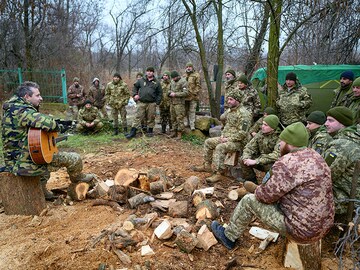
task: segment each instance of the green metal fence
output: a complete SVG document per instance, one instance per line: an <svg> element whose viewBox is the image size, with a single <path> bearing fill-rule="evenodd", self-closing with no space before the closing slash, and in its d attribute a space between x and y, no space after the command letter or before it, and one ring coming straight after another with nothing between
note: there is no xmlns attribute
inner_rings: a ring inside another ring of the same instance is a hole
<svg viewBox="0 0 360 270"><path fill-rule="evenodd" d="M40 86L41 94L45 102L67 103L66 86L66 74L64 69L60 70L28 70L19 68L12 70L0 70L0 97L5 99L11 96L15 91L19 84L25 81L29 80L37 82Z"/></svg>

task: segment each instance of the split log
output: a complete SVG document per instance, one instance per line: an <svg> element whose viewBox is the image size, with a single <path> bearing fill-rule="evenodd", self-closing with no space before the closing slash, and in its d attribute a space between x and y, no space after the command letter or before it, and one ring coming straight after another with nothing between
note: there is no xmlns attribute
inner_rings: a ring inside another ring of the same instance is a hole
<svg viewBox="0 0 360 270"><path fill-rule="evenodd" d="M163 192L166 190L166 183L160 180L159 181L153 182L150 183L150 190L151 194L155 195Z"/></svg>
<svg viewBox="0 0 360 270"><path fill-rule="evenodd" d="M212 246L218 243L218 242L212 232L208 229L207 225L204 224L200 229L198 232L197 236L198 242L197 247L204 249L206 252Z"/></svg>
<svg viewBox="0 0 360 270"><path fill-rule="evenodd" d="M78 201L84 200L88 191L90 186L88 183L82 182L79 182L75 183L71 183L68 188L67 190L68 194L73 200Z"/></svg>
<svg viewBox="0 0 360 270"><path fill-rule="evenodd" d="M301 270L321 270L321 240L318 241L312 244L305 245L301 245L287 239L284 257L284 266L293 268Z"/></svg>
<svg viewBox="0 0 360 270"><path fill-rule="evenodd" d="M239 155L239 151L235 151L237 152L231 152L226 154L224 161L224 165L232 166L236 166L238 163Z"/></svg>
<svg viewBox="0 0 360 270"><path fill-rule="evenodd" d="M175 242L178 247L183 251L187 253L192 253L190 252L194 249L198 242L197 238L195 237L190 233L185 230L181 230L177 235Z"/></svg>
<svg viewBox="0 0 360 270"><path fill-rule="evenodd" d="M177 199L172 199L168 200L155 200L155 201L150 203L150 204L153 208L158 209L164 212L166 212L169 207L169 205L177 201L175 200Z"/></svg>
<svg viewBox="0 0 360 270"><path fill-rule="evenodd" d="M138 178L139 183L140 183L139 185L140 189L149 191L150 189L150 185L149 178L144 174L140 174Z"/></svg>
<svg viewBox="0 0 360 270"><path fill-rule="evenodd" d="M113 210L118 212L122 212L123 210L119 204L117 202L113 201L106 200L102 199L97 199L92 202L92 206L95 206L104 205L112 207Z"/></svg>
<svg viewBox="0 0 360 270"><path fill-rule="evenodd" d="M135 196L128 199L128 202L131 208L135 208L139 205L145 203L154 201L156 200L152 197L144 193L139 193L141 194L135 195Z"/></svg>
<svg viewBox="0 0 360 270"><path fill-rule="evenodd" d="M196 215L196 219L210 219L214 220L218 215L217 208L211 200L207 200L200 202L197 206Z"/></svg>
<svg viewBox="0 0 360 270"><path fill-rule="evenodd" d="M128 187L119 185L114 185L110 187L109 186L108 194L110 199L119 203L126 203L128 195Z"/></svg>
<svg viewBox="0 0 360 270"><path fill-rule="evenodd" d="M173 198L174 197L174 193L170 192L164 192L159 194L153 197L156 197L154 198L168 200Z"/></svg>
<svg viewBox="0 0 360 270"><path fill-rule="evenodd" d="M206 199L206 197L204 193L200 191L195 192L192 196L192 201L194 206L196 207L198 204Z"/></svg>
<svg viewBox="0 0 360 270"><path fill-rule="evenodd" d="M149 179L150 182L153 182L161 180L162 181L166 183L168 180L167 176L166 175L166 171L164 169L160 168L152 168L148 170L147 175Z"/></svg>
<svg viewBox="0 0 360 270"><path fill-rule="evenodd" d="M158 238L162 240L168 239L172 237L173 233L172 229L171 224L168 220L165 219L154 231L154 233L157 237Z"/></svg>
<svg viewBox="0 0 360 270"><path fill-rule="evenodd" d="M187 217L188 211L188 202L186 201L175 201L177 202L170 203L169 206L169 211L168 211L170 216L175 217Z"/></svg>
<svg viewBox="0 0 360 270"><path fill-rule="evenodd" d="M228 197L229 199L235 201L239 200L240 199L247 194L249 193L244 189L246 188L241 187L230 191L229 190Z"/></svg>
<svg viewBox="0 0 360 270"><path fill-rule="evenodd" d="M194 190L198 188L200 183L200 178L196 176L190 176L185 182L183 187L185 192L190 195L191 194L195 191Z"/></svg>
<svg viewBox="0 0 360 270"><path fill-rule="evenodd" d="M209 187L200 189L194 191L194 193L198 191L200 191L206 195L213 195L214 191L214 187Z"/></svg>
<svg viewBox="0 0 360 270"><path fill-rule="evenodd" d="M131 169L123 168L118 171L114 179L114 181L115 185L119 185L128 186L132 183L138 179L139 173L135 169Z"/></svg>
<svg viewBox="0 0 360 270"><path fill-rule="evenodd" d="M0 174L0 197L2 200L3 205L5 214L10 215L38 215L46 208L46 204L45 199L40 183L40 177L34 177L16 176L10 173L5 172Z"/></svg>

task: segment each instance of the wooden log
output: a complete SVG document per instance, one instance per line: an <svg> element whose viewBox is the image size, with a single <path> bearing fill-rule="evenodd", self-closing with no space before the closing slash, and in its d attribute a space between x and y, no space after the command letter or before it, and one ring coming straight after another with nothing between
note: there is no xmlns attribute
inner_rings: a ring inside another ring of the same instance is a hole
<svg viewBox="0 0 360 270"><path fill-rule="evenodd" d="M149 191L150 190L150 186L149 177L148 179L147 175L141 174L140 176L139 174L138 180L140 184L139 185L140 189Z"/></svg>
<svg viewBox="0 0 360 270"><path fill-rule="evenodd" d="M200 182L200 178L196 176L190 176L185 182L183 187L185 192L189 195L193 193L199 186Z"/></svg>
<svg viewBox="0 0 360 270"><path fill-rule="evenodd" d="M154 233L157 237L158 238L162 240L168 239L172 237L173 233L171 224L166 218L154 231Z"/></svg>
<svg viewBox="0 0 360 270"><path fill-rule="evenodd" d="M128 196L128 187L120 185L114 185L110 187L109 186L108 194L110 199L119 203L126 203Z"/></svg>
<svg viewBox="0 0 360 270"><path fill-rule="evenodd" d="M170 216L175 217L187 217L188 209L188 202L186 201L177 201L169 204L169 208L168 212Z"/></svg>
<svg viewBox="0 0 360 270"><path fill-rule="evenodd" d="M187 253L189 253L194 249L198 242L197 238L195 237L190 233L185 230L181 230L177 235L175 242L178 247L183 251Z"/></svg>
<svg viewBox="0 0 360 270"><path fill-rule="evenodd" d="M46 208L46 204L44 194L40 182L40 177L34 177L16 176L10 173L5 172L0 174L0 197L2 200L3 205L5 214L10 215L38 215Z"/></svg>
<svg viewBox="0 0 360 270"><path fill-rule="evenodd" d="M145 203L154 201L156 200L152 197L144 193L142 193L135 195L135 196L128 199L128 202L131 208L135 208L139 205Z"/></svg>
<svg viewBox="0 0 360 270"><path fill-rule="evenodd" d="M198 242L197 247L204 249L206 252L212 246L218 243L218 242L213 234L208 228L206 224L204 224L200 229L198 232L197 236Z"/></svg>
<svg viewBox="0 0 360 270"><path fill-rule="evenodd" d="M236 201L240 199L245 196L245 195L249 193L244 187L242 187L229 191L228 196L229 199L235 201Z"/></svg>
<svg viewBox="0 0 360 270"><path fill-rule="evenodd" d="M139 174L137 170L133 169L131 169L123 168L118 171L114 179L114 181L115 185L119 185L128 186L132 183L138 179Z"/></svg>
<svg viewBox="0 0 360 270"><path fill-rule="evenodd" d="M294 268L298 270L321 270L321 240L318 241L312 244L304 245L298 244L286 238L286 245L284 257L284 266Z"/></svg>
<svg viewBox="0 0 360 270"><path fill-rule="evenodd" d="M84 200L88 191L90 186L88 183L82 182L78 182L76 183L71 183L68 188L67 190L68 196L70 196L73 200L78 201Z"/></svg>
<svg viewBox="0 0 360 270"><path fill-rule="evenodd" d="M196 219L215 219L218 215L217 208L214 203L210 200L206 200L201 202L197 205L196 215Z"/></svg>
<svg viewBox="0 0 360 270"><path fill-rule="evenodd" d="M192 196L192 201L194 206L196 207L198 204L206 199L206 197L204 193L200 191L195 192Z"/></svg>
<svg viewBox="0 0 360 270"><path fill-rule="evenodd" d="M166 189L166 183L160 180L159 181L153 182L150 183L150 190L151 194L155 195L158 194L159 194L165 191Z"/></svg>
<svg viewBox="0 0 360 270"><path fill-rule="evenodd" d="M120 212L124 211L123 210L119 204L117 202L113 201L106 200L102 199L97 199L92 202L92 206L95 206L104 205L112 207L114 211Z"/></svg>
<svg viewBox="0 0 360 270"><path fill-rule="evenodd" d="M235 152L231 152L226 154L224 161L224 165L232 166L236 166L238 162L239 154L239 152L237 151Z"/></svg>

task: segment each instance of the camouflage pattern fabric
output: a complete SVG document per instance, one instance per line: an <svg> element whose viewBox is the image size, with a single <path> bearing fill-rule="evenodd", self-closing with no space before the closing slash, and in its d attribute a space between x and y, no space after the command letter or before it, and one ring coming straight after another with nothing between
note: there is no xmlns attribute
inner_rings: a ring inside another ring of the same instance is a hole
<svg viewBox="0 0 360 270"><path fill-rule="evenodd" d="M234 80L225 81L224 86L224 93L225 91L224 95L226 101L227 99L227 94L233 91L239 91L239 88L238 90L236 79L232 79Z"/></svg>
<svg viewBox="0 0 360 270"><path fill-rule="evenodd" d="M112 109L111 111L112 119L113 117L114 128L119 128L119 115L120 113L122 127L125 128L127 128L127 114L126 107L124 106L119 109Z"/></svg>
<svg viewBox="0 0 360 270"><path fill-rule="evenodd" d="M185 114L187 121L188 124L191 129L194 130L195 128L196 114L196 110L198 102L197 100L186 100L185 103Z"/></svg>
<svg viewBox="0 0 360 270"><path fill-rule="evenodd" d="M46 165L36 165L31 159L28 146L28 130L30 127L39 128L48 131L58 131L59 129L58 125L52 117L39 113L35 107L24 99L16 96L13 96L10 100L6 101L3 105L2 130L3 152L4 152L5 170L16 175L27 176L35 176L43 174L46 170Z"/></svg>
<svg viewBox="0 0 360 270"><path fill-rule="evenodd" d="M68 89L67 95L68 101L69 106L78 106L79 109L83 104L85 100L84 86L83 88L83 86L79 84L77 88L74 83ZM80 95L80 97L77 96Z"/></svg>
<svg viewBox="0 0 360 270"><path fill-rule="evenodd" d="M86 96L86 99L88 99L92 102L93 106L97 107L98 109L102 109L105 105L105 87L102 85L100 83L98 87L97 87L93 84L89 89L89 90Z"/></svg>
<svg viewBox="0 0 360 270"><path fill-rule="evenodd" d="M267 204L272 204L277 202L280 209L284 215L287 234L298 243L305 244L314 242L322 238L330 229L333 225L334 217L334 202L332 190L331 172L329 167L321 156L314 150L309 148L301 147L279 158L272 167L269 180L256 188L255 193L256 199L261 202Z"/></svg>
<svg viewBox="0 0 360 270"><path fill-rule="evenodd" d="M198 96L201 90L201 81L200 74L197 72L193 71L193 72L186 73L184 76L186 79L188 83L188 89L189 93L187 99L186 97L187 102L189 100L194 100L198 101L199 99L199 97Z"/></svg>
<svg viewBox="0 0 360 270"><path fill-rule="evenodd" d="M335 95L331 105L331 108L339 106L347 106L345 105L347 101L349 99L353 93L352 90L352 84L350 84L342 88L341 86L334 90L334 93Z"/></svg>
<svg viewBox="0 0 360 270"><path fill-rule="evenodd" d="M298 81L292 89L288 90L286 84L278 88L278 97L276 101L276 105L280 121L283 125L287 126L291 124L299 121L305 123L306 121L306 114L308 110L312 104L312 98L308 93L306 88L301 86Z"/></svg>
<svg viewBox="0 0 360 270"><path fill-rule="evenodd" d="M328 144L323 156L331 170L333 192L335 201L336 211L337 214L342 214L346 213L348 203L341 200L349 199L350 195L352 179L354 172L355 162L360 160L360 135L357 131L356 126L352 126L340 130L333 138L333 140ZM359 200L360 198L360 179L358 179L357 188L355 198Z"/></svg>
<svg viewBox="0 0 360 270"><path fill-rule="evenodd" d="M82 132L88 130L99 131L103 126L103 122L102 124L100 120L101 116L100 113L97 107L93 106L89 108L83 107L79 112L78 119L78 123L76 127L78 131ZM85 125L88 123L94 123L94 126L90 128Z"/></svg>
<svg viewBox="0 0 360 270"><path fill-rule="evenodd" d="M154 128L155 124L156 108L156 103L146 103L139 101L137 103L137 108L135 118L133 122L132 127L137 128L137 129L141 127L142 120L147 118L147 127L150 128Z"/></svg>
<svg viewBox="0 0 360 270"><path fill-rule="evenodd" d="M254 133L258 133L261 129L262 123L263 125L263 121L265 117L264 115L263 117L259 118L252 126L249 131L250 134Z"/></svg>
<svg viewBox="0 0 360 270"><path fill-rule="evenodd" d="M322 155L326 148L328 144L332 139L330 135L328 133L325 126L320 126L319 128L311 131L309 131L310 136L309 137L309 142L308 147L313 149L321 155Z"/></svg>
<svg viewBox="0 0 360 270"><path fill-rule="evenodd" d="M182 78L176 82L172 80L171 87L171 92L175 93L175 97L170 97L171 107L171 114L173 126L173 129L181 132L184 131L184 127L185 107L185 99L188 95L189 94L188 89L188 84L185 78Z"/></svg>
<svg viewBox="0 0 360 270"><path fill-rule="evenodd" d="M286 232L285 219L284 215L281 211L276 204L267 204L259 202L256 198L254 194L246 194L241 200L236 207L231 217L229 225L225 228L225 232L226 237L233 241L241 237L245 230L247 230L248 226L255 216L263 223L270 227L281 235L286 237Z"/></svg>
<svg viewBox="0 0 360 270"><path fill-rule="evenodd" d="M168 96L170 92L171 85L171 81L169 80L165 81L163 80L161 84L162 90L162 98L161 102L159 106L160 113L161 125L166 127L167 125L172 126L171 112L170 107L170 97Z"/></svg>
<svg viewBox="0 0 360 270"><path fill-rule="evenodd" d="M246 109L252 113L253 118L257 118L259 115L261 110L261 106L259 94L258 94L257 90L253 88L248 86L248 87L242 90L238 89L236 90L241 92L242 94L241 105L245 107Z"/></svg>
<svg viewBox="0 0 360 270"><path fill-rule="evenodd" d="M352 96L346 100L345 105L347 107L354 112L354 116L355 123L360 123L360 96L354 96L352 93Z"/></svg>

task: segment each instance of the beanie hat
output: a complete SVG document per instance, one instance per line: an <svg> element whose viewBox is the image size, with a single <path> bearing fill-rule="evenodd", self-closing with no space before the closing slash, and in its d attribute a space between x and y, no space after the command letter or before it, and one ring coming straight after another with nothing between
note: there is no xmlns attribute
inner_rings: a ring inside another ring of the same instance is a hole
<svg viewBox="0 0 360 270"><path fill-rule="evenodd" d="M263 121L267 123L272 129L276 129L278 127L279 123L279 118L275 115L269 115L265 117Z"/></svg>
<svg viewBox="0 0 360 270"><path fill-rule="evenodd" d="M297 76L294 72L291 72L286 75L286 80L291 80L296 82Z"/></svg>
<svg viewBox="0 0 360 270"><path fill-rule="evenodd" d="M236 74L234 70L232 69L230 69L226 71L225 74L228 73L232 74L235 78L236 76Z"/></svg>
<svg viewBox="0 0 360 270"><path fill-rule="evenodd" d="M77 77L74 77L73 80L73 82L79 82L81 80Z"/></svg>
<svg viewBox="0 0 360 270"><path fill-rule="evenodd" d="M354 81L354 74L351 70L347 70L347 71L342 72L340 76L340 80L342 77L348 79L352 81Z"/></svg>
<svg viewBox="0 0 360 270"><path fill-rule="evenodd" d="M360 86L360 77L359 77L353 81L352 85L353 87L356 86Z"/></svg>
<svg viewBox="0 0 360 270"><path fill-rule="evenodd" d="M265 107L264 113L267 113L267 115L276 115L276 110L272 107L267 107L266 109Z"/></svg>
<svg viewBox="0 0 360 270"><path fill-rule="evenodd" d="M239 81L247 85L249 84L249 82L246 76L246 75L243 74L241 75L237 78L237 81Z"/></svg>
<svg viewBox="0 0 360 270"><path fill-rule="evenodd" d="M171 72L171 78L175 78L180 76L178 72L175 70Z"/></svg>
<svg viewBox="0 0 360 270"><path fill-rule="evenodd" d="M307 130L303 123L299 122L296 122L286 127L281 133L279 137L281 140L289 144L294 146L299 147L307 146L308 144L309 135Z"/></svg>
<svg viewBox="0 0 360 270"><path fill-rule="evenodd" d="M142 72L138 72L136 75L136 77L141 76L142 78L144 74Z"/></svg>
<svg viewBox="0 0 360 270"><path fill-rule="evenodd" d="M231 97L239 102L241 102L242 98L242 94L243 95L239 90L235 90L230 92L229 92L227 96L227 97Z"/></svg>
<svg viewBox="0 0 360 270"><path fill-rule="evenodd" d="M84 103L84 105L88 104L92 104L92 101L90 100L86 100Z"/></svg>
<svg viewBox="0 0 360 270"><path fill-rule="evenodd" d="M121 75L118 73L114 73L113 77L117 77L121 79Z"/></svg>
<svg viewBox="0 0 360 270"><path fill-rule="evenodd" d="M350 126L354 124L354 119L353 112L348 108L343 106L339 106L331 109L327 112L327 115L332 117L345 126Z"/></svg>
<svg viewBox="0 0 360 270"><path fill-rule="evenodd" d="M307 121L321 125L323 125L326 121L326 114L321 111L314 111L310 113L307 118Z"/></svg>
<svg viewBox="0 0 360 270"><path fill-rule="evenodd" d="M168 71L164 71L163 75L167 75L170 79L171 73Z"/></svg>
<svg viewBox="0 0 360 270"><path fill-rule="evenodd" d="M155 72L155 71L154 67L150 66L146 68L146 72L147 71Z"/></svg>
<svg viewBox="0 0 360 270"><path fill-rule="evenodd" d="M95 81L99 81L100 82L99 78L95 77L92 82L93 84Z"/></svg>
<svg viewBox="0 0 360 270"><path fill-rule="evenodd" d="M193 67L193 63L192 62L188 62L186 65L186 67Z"/></svg>

